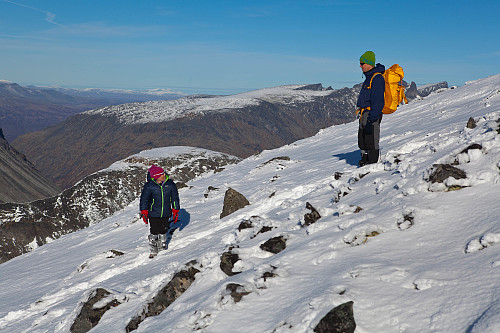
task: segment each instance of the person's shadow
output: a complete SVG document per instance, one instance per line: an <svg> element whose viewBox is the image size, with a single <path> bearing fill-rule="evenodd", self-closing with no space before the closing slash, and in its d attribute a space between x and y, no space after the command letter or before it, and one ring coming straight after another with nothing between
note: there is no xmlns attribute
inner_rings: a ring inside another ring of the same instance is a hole
<svg viewBox="0 0 500 333"><path fill-rule="evenodd" d="M170 241L175 230L179 229L179 231L182 231L190 222L190 214L184 209L180 209L177 223L173 223L173 220L170 224L169 229L167 233L167 246Z"/></svg>
<svg viewBox="0 0 500 333"><path fill-rule="evenodd" d="M357 150L350 152L346 153L342 153L333 155L333 157L336 157L340 159L341 160L345 160L347 164L355 166L358 166L358 163L360 159L360 151L358 150Z"/></svg>

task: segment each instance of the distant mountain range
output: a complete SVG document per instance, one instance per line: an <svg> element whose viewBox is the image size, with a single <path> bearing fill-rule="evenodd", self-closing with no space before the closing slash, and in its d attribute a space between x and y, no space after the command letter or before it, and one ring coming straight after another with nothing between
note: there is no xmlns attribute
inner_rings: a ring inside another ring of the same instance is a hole
<svg viewBox="0 0 500 333"><path fill-rule="evenodd" d="M39 132L25 134L11 143L21 151L49 178L59 186L67 188L85 176L108 166L112 163L143 150L176 145L198 147L226 153L243 158L266 149L273 149L313 135L319 130L332 125L346 123L355 119L355 106L360 85L336 90L325 88L320 84L273 87L230 96L209 96L205 95L189 96L169 101L153 101L109 106L74 115L56 125ZM414 97L419 95L417 90Z"/></svg>
<svg viewBox="0 0 500 333"><path fill-rule="evenodd" d="M140 151L158 147L175 146L188 146L204 148L241 157L246 157L264 150L278 147L315 134L319 129L353 120L357 89L346 88L337 90L325 89L320 84L287 86L263 89L230 96L190 96L170 101L159 101L125 104L97 109L77 114L56 125L41 131L20 136L11 143L59 186L67 188L85 176L108 166L112 163Z"/></svg>
<svg viewBox="0 0 500 333"><path fill-rule="evenodd" d="M109 105L165 99L174 99L183 95L162 90L155 90L139 92L135 91L119 90L87 89L73 89L53 87L23 86L7 81L0 81L0 125L7 140L11 141L20 135L30 132L41 130L65 120L69 116L84 111Z"/></svg>

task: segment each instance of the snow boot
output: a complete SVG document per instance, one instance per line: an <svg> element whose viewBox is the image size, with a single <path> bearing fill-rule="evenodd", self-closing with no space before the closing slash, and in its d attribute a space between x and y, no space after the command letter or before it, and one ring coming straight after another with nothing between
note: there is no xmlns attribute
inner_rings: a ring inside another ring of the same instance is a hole
<svg viewBox="0 0 500 333"><path fill-rule="evenodd" d="M167 238L167 234L159 234L159 250L166 250L168 247Z"/></svg>
<svg viewBox="0 0 500 333"><path fill-rule="evenodd" d="M367 152L363 150L361 150L361 159L358 163L359 167L361 167L367 164L368 164L368 162L369 156Z"/></svg>
<svg viewBox="0 0 500 333"><path fill-rule="evenodd" d="M158 237L159 235L150 234L148 237L149 244L150 248L150 254L149 258L153 258L158 254L159 248L158 250L159 237Z"/></svg>

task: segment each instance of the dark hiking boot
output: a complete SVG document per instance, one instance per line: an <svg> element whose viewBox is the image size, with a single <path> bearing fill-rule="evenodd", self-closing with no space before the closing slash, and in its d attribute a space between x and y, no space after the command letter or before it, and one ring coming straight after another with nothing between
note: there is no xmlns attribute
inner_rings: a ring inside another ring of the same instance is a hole
<svg viewBox="0 0 500 333"><path fill-rule="evenodd" d="M367 164L368 164L368 155L369 157L368 153L361 153L361 159L358 163L359 167L361 167Z"/></svg>

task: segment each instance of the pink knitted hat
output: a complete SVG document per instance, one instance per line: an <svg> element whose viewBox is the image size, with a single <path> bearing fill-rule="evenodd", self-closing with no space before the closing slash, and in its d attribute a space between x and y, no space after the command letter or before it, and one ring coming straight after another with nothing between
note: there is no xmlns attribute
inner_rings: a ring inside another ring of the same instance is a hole
<svg viewBox="0 0 500 333"><path fill-rule="evenodd" d="M154 178L155 179L157 179L165 172L164 169L153 164L149 169L148 171L149 171L150 176Z"/></svg>

